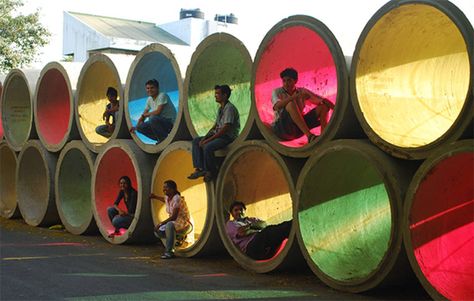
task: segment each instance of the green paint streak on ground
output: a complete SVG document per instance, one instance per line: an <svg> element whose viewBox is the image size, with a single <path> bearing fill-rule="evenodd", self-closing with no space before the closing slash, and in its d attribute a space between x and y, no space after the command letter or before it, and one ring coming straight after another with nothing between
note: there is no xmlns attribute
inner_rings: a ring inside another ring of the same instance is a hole
<svg viewBox="0 0 474 301"><path fill-rule="evenodd" d="M158 300L162 301L181 300L230 300L253 299L284 298L289 298L308 297L312 296L316 297L317 295L312 293L295 291L275 290L208 290L206 291L159 291L128 294L113 295L93 296L84 297L66 298L66 300L78 301L107 300L112 300L116 301L125 300Z"/></svg>
<svg viewBox="0 0 474 301"><path fill-rule="evenodd" d="M307 180L302 190L301 204L298 212L301 232L306 249L312 260L323 273L337 280L344 281L364 278L377 269L388 249L391 229L391 213L389 198L382 180L372 165L364 158L358 154L340 151L328 155L321 159L313 170L308 175Z"/></svg>

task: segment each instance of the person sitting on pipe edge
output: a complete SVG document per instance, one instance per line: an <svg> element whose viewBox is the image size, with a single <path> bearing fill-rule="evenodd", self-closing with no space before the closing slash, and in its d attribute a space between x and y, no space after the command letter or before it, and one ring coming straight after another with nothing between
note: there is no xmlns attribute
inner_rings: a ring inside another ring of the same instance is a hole
<svg viewBox="0 0 474 301"><path fill-rule="evenodd" d="M191 179L196 179L203 176L205 182L211 181L217 174L217 166L214 154L215 151L223 148L232 142L238 137L240 128L240 119L238 110L229 100L231 93L231 88L227 85L215 85L215 100L220 105L218 110L215 124L204 137L196 137L192 143L192 157L195 170L188 178Z"/></svg>
<svg viewBox="0 0 474 301"><path fill-rule="evenodd" d="M119 180L119 184L120 190L118 195L114 203L114 206L108 208L107 210L108 216L112 224L115 228L115 231L109 235L109 238L112 238L116 235L120 235L120 229L123 228L128 229L132 222L135 213L137 202L137 191L132 186L130 178L127 176L122 176ZM118 206L122 199L123 199L127 209L127 211L124 211Z"/></svg>
<svg viewBox="0 0 474 301"><path fill-rule="evenodd" d="M154 230L155 235L162 240L165 247L165 253L160 257L163 259L170 259L174 257L175 247L177 243L177 237L178 239L178 245L181 245L184 240L186 240L186 236L192 232L193 225L187 205L177 188L177 184L172 180L166 180L163 185L163 189L164 197L158 196L152 193L150 195L150 199L156 199L165 203L166 207L166 211L169 215L169 217L157 225Z"/></svg>
<svg viewBox="0 0 474 301"><path fill-rule="evenodd" d="M106 94L106 96L109 102L106 106L105 110L103 114L103 119L105 122L105 124L96 127L96 133L107 138L111 138L110 137L114 131L117 117L117 113L119 109L118 93L116 89L112 87L108 87ZM110 118L112 118L112 122L110 122Z"/></svg>
<svg viewBox="0 0 474 301"><path fill-rule="evenodd" d="M176 110L168 95L163 92L159 93L159 82L155 79L151 79L146 82L145 86L148 97L144 111L138 120L137 124L130 129L131 134L137 131L151 139L156 141L156 144L165 139L171 131L177 115Z"/></svg>
<svg viewBox="0 0 474 301"><path fill-rule="evenodd" d="M245 214L246 207L244 203L240 201L235 201L229 206L229 211L233 219L228 221L226 224L226 230L227 234L234 244L245 254L251 258L257 260L261 260L270 258L275 255L284 240L288 238L291 229L292 221L286 221L276 225L267 225L265 221L259 219L254 217L246 217Z"/></svg>
<svg viewBox="0 0 474 301"><path fill-rule="evenodd" d="M327 118L329 109L334 109L334 105L328 100L317 95L305 88L297 88L296 84L298 80L298 72L292 68L286 68L279 74L282 81L282 86L272 91L272 101L275 117L272 126L272 130L281 140L286 141L295 139L301 137L303 134L307 136L308 143L314 141L317 137L309 130L320 125L322 134L327 124ZM305 106L305 100L317 105L317 106L305 114L302 113Z"/></svg>

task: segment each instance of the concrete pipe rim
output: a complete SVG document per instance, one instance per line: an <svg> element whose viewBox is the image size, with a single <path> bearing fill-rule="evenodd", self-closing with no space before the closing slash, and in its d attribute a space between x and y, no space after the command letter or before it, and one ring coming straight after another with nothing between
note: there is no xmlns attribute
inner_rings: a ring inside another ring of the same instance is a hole
<svg viewBox="0 0 474 301"><path fill-rule="evenodd" d="M336 37L324 23L313 17L305 15L294 15L280 21L273 26L267 33L260 44L256 53L252 71L251 87L252 105L255 112L255 122L259 130L269 144L276 150L283 155L298 158L309 157L314 150L315 146L331 140L335 138L337 134L337 124L343 121L343 114L346 110L351 105L349 97L349 79L348 70L345 57ZM324 44L327 47L333 61L333 65L336 71L337 89L335 100L336 105L329 120L324 133L311 143L307 143L302 146L288 146L280 143L277 137L263 121L257 108L256 84L257 78L257 72L260 66L260 63L265 54L267 48L272 41L286 30L298 27L303 27L316 35Z"/></svg>
<svg viewBox="0 0 474 301"><path fill-rule="evenodd" d="M2 152L7 152L10 159L13 157L15 167L12 171L11 175L13 179L13 187L12 191L15 195L13 199L14 204L13 208L6 208L6 212L5 210L0 211L0 216L10 219L11 218L19 217L20 215L19 208L16 195L16 177L15 175L16 171L16 167L18 164L18 157L15 151L3 141L0 144L0 157L3 157ZM2 199L1 202L4 203L4 198L3 189L5 189L7 185L4 186L2 181L2 187L0 187L2 191L1 195ZM3 158L2 160L2 169L0 172L5 171L3 163ZM1 177L2 180L6 178Z"/></svg>
<svg viewBox="0 0 474 301"><path fill-rule="evenodd" d="M380 148L391 155L399 158L412 160L425 159L437 148L455 141L463 136L468 128L472 121L474 114L471 109L474 100L472 83L474 80L474 58L473 54L474 48L474 30L470 22L461 10L451 2L447 1L425 0L395 0L387 3L380 8L370 19L365 26L359 37L354 50L350 73L350 98L355 112L361 126L371 141ZM425 143L420 145L405 146L383 137L383 134L375 131L364 116L365 115L360 103L358 93L356 79L359 72L358 63L362 49L364 45L375 26L384 21L384 18L391 13L400 11L404 6L415 6L413 5L424 6L430 9L435 10L437 14L441 15L451 22L465 45L469 63L469 83L465 95L464 104L462 108L458 109L458 114L456 118L452 120L451 125Z"/></svg>

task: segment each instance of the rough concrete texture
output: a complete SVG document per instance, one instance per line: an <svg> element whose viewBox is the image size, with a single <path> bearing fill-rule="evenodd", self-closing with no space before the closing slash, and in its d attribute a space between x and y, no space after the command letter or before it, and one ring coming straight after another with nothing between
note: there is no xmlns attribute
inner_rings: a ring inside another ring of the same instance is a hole
<svg viewBox="0 0 474 301"><path fill-rule="evenodd" d="M473 186L474 180L473 168L474 164L474 153L473 140L464 140L441 148L426 160L417 172L410 186L405 207L407 222L404 234L408 255L413 268L424 287L434 299L465 300L474 300L473 274L474 266L473 256L474 252L474 190Z"/></svg>
<svg viewBox="0 0 474 301"><path fill-rule="evenodd" d="M15 175L17 164L17 157L15 153L5 142L1 142L0 145L0 216L7 218L15 218L20 216L17 201L16 186L16 182Z"/></svg>
<svg viewBox="0 0 474 301"><path fill-rule="evenodd" d="M406 3L400 5L395 1L383 6L367 25L360 37L353 57L351 83L351 95L356 112L363 128L374 142L398 157L421 159L427 157L431 149L447 140L454 141L460 137L472 120L473 98L467 91L472 91L473 79L473 62L474 32L469 22L459 9L447 1L429 1L429 3ZM472 127L469 132L472 138Z"/></svg>

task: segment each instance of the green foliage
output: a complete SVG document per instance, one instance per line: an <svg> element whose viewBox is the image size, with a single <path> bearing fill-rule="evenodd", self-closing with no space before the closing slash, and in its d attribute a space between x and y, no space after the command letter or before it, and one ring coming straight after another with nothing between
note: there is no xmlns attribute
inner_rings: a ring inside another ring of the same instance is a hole
<svg viewBox="0 0 474 301"><path fill-rule="evenodd" d="M22 0L0 0L0 72L7 72L13 68L20 68L34 61L36 55L39 49L48 43L48 39L50 35L49 31L39 22L39 13L37 10L34 14L24 15L17 13L18 9L23 6Z"/></svg>

